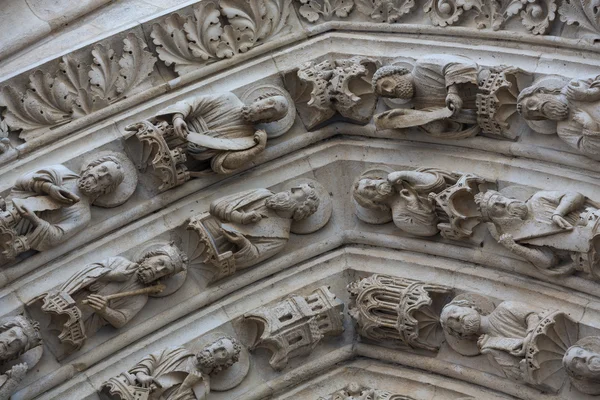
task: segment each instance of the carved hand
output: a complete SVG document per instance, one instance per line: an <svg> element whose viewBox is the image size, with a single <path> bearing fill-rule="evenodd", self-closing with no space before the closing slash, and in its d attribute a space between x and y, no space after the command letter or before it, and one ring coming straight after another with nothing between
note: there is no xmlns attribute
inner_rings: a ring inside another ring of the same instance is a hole
<svg viewBox="0 0 600 400"><path fill-rule="evenodd" d="M509 249L517 245L513 238L511 234L506 233L504 234L503 234L499 237L498 242Z"/></svg>
<svg viewBox="0 0 600 400"><path fill-rule="evenodd" d="M95 294L92 294L87 297L88 303L88 304L94 311L99 312L105 312L107 307L108 301L104 296L99 295Z"/></svg>
<svg viewBox="0 0 600 400"><path fill-rule="evenodd" d="M229 232L222 229L222 232L226 239L230 242L241 248L245 246L249 241L248 239L244 237L241 233L235 232Z"/></svg>
<svg viewBox="0 0 600 400"><path fill-rule="evenodd" d="M48 191L49 196L58 201L65 204L71 205L76 203L80 201L80 198L75 194L68 190L55 185L51 185Z"/></svg>
<svg viewBox="0 0 600 400"><path fill-rule="evenodd" d="M262 145L262 146L266 145L267 139L267 132L261 129L256 131L254 136L254 140L257 145Z"/></svg>
<svg viewBox="0 0 600 400"><path fill-rule="evenodd" d="M266 218L267 216L255 211L253 211L249 213L244 213L243 217L242 218L242 224L244 224L255 223L259 221L263 218Z"/></svg>
<svg viewBox="0 0 600 400"><path fill-rule="evenodd" d="M184 139L187 137L188 133L188 128L187 124L183 118L184 117L180 114L176 114L173 118L173 125L175 133L180 137Z"/></svg>
<svg viewBox="0 0 600 400"><path fill-rule="evenodd" d="M595 94L595 91L590 91L587 87L588 85L583 81L577 80L573 80L566 86L566 94L567 98L571 100L582 101L586 101Z"/></svg>
<svg viewBox="0 0 600 400"><path fill-rule="evenodd" d="M20 381L24 378L28 370L28 367L26 363L20 363L15 365L12 368L6 372L6 375L15 380Z"/></svg>
<svg viewBox="0 0 600 400"><path fill-rule="evenodd" d="M31 222L33 226L37 226L44 222L43 220L36 215L34 211L33 211L28 207L24 205L18 207L15 203L14 207L19 213L22 217L27 219Z"/></svg>
<svg viewBox="0 0 600 400"><path fill-rule="evenodd" d="M563 229L571 229L573 226L559 214L554 214L552 217L552 221L558 226Z"/></svg>
<svg viewBox="0 0 600 400"><path fill-rule="evenodd" d="M461 110L463 106L463 102L461 98L458 94L453 93L449 93L446 98L446 106L451 110L452 110L455 115Z"/></svg>

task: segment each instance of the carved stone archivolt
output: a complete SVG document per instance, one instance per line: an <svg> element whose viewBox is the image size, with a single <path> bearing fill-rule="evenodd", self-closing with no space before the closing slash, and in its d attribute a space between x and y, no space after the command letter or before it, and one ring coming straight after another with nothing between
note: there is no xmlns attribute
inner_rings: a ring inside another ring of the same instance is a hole
<svg viewBox="0 0 600 400"><path fill-rule="evenodd" d="M307 234L321 229L330 220L332 209L329 194L320 183L309 179L289 184L290 189L275 194L268 189L256 189L230 195L213 201L210 206L210 211L191 218L187 228L197 234L198 245L201 246L198 257L203 263L213 267L215 271L213 279L219 279L231 275L237 271L257 264L281 252L289 240L290 233Z"/></svg>
<svg viewBox="0 0 600 400"><path fill-rule="evenodd" d="M438 349L443 340L443 333L439 320L439 315L448 295L452 292L452 288L441 285L430 284L406 278L397 278L389 276L376 274L352 283L348 287L352 300L349 312L358 325L358 333L365 338L381 342L398 342L413 348L421 348L433 351Z"/></svg>
<svg viewBox="0 0 600 400"><path fill-rule="evenodd" d="M154 244L145 249L141 257L134 262L122 257L112 257L94 264L87 265L56 289L38 296L30 302L30 311L47 324L43 328L46 334L54 339L51 344L59 347L53 351L59 359L81 348L89 338L104 326L109 325L117 329L126 325L144 308L150 297L160 297L171 294L180 288L186 279L188 262L187 256L172 243L167 244Z"/></svg>
<svg viewBox="0 0 600 400"><path fill-rule="evenodd" d="M93 204L102 207L115 207L126 202L136 189L138 177L135 168L129 159L121 153L111 152L100 152L84 162L79 175L61 165L50 166L24 175L18 179L6 201L0 202L0 265L29 250L45 251L68 240L88 225L91 219L91 208Z"/></svg>
<svg viewBox="0 0 600 400"><path fill-rule="evenodd" d="M421 168L414 171L392 171L386 167L378 167L364 172L356 181L352 190L352 194L358 218L367 223L380 224L391 221L404 232L419 236L434 236L439 233L446 238L458 240L471 237L473 228L482 220L474 200L485 180L472 174L463 174L432 168Z"/></svg>
<svg viewBox="0 0 600 400"><path fill-rule="evenodd" d="M40 359L43 352L42 337L38 323L27 317L23 316L12 316L0 320L0 400L8 400L24 378L29 370L33 369Z"/></svg>
<svg viewBox="0 0 600 400"><path fill-rule="evenodd" d="M276 137L286 132L295 120L295 107L288 93L275 86L269 85L259 87L245 94L246 105L232 93L199 96L179 102L158 112L154 119L130 125L127 129L136 133L130 150L140 170L145 171L150 166L159 177L162 183L158 189L162 191L178 186L193 178L205 177L210 171L220 174L229 174L252 163L257 156L264 151L269 136Z"/></svg>
<svg viewBox="0 0 600 400"><path fill-rule="evenodd" d="M269 362L274 369L279 370L284 369L290 358L310 353L324 337L341 335L343 331L343 313L344 303L335 296L328 287L324 286L317 289L307 296L292 295L287 299L270 306L264 306L244 315L244 319L250 323L254 323L256 328L256 336L251 349L262 347L274 352Z"/></svg>
<svg viewBox="0 0 600 400"><path fill-rule="evenodd" d="M351 383L344 388L326 397L321 397L316 400L414 400L413 398L399 394L394 394L388 391L362 386L355 383Z"/></svg>
<svg viewBox="0 0 600 400"><path fill-rule="evenodd" d="M247 349L235 338L221 334L212 334L208 342L205 337L199 340L207 343L195 354L183 347L171 347L155 353L150 354L138 362L133 368L110 379L102 385L101 393L102 399L126 400L207 400L210 391L227 391L240 384L247 374L249 369L249 361Z"/></svg>

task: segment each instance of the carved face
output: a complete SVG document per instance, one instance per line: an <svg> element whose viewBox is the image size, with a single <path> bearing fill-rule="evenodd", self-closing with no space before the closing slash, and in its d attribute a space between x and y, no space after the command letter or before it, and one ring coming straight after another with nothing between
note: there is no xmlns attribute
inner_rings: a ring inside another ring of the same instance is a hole
<svg viewBox="0 0 600 400"><path fill-rule="evenodd" d="M319 203L319 199L316 195L314 189L307 185L300 185L302 186L295 187L285 192L281 192L273 195L266 200L266 206L271 209L278 211L291 212L293 220L302 220L313 214L317 210Z"/></svg>
<svg viewBox="0 0 600 400"><path fill-rule="evenodd" d="M81 175L78 181L78 187L85 195L108 193L114 185L120 183L122 180L122 174L121 167L116 163L112 161L105 161L95 166L87 168Z"/></svg>
<svg viewBox="0 0 600 400"><path fill-rule="evenodd" d="M169 256L165 255L157 255L148 257L143 260L137 272L138 279L142 282L146 284L150 283L168 275L173 274L177 270L176 266Z"/></svg>
<svg viewBox="0 0 600 400"><path fill-rule="evenodd" d="M563 359L564 364L568 375L576 379L596 380L600 382L600 354L590 351L579 346L576 345L569 348Z"/></svg>
<svg viewBox="0 0 600 400"><path fill-rule="evenodd" d="M443 310L440 319L445 331L452 336L459 338L464 338L478 335L481 322L481 317L477 310L466 306L448 305Z"/></svg>
<svg viewBox="0 0 600 400"><path fill-rule="evenodd" d="M353 194L358 203L364 207L369 208L376 208L376 204L384 203L393 195L393 188L389 182L385 179L376 179L364 178L355 183Z"/></svg>
<svg viewBox="0 0 600 400"><path fill-rule="evenodd" d="M245 119L250 122L255 123L264 123L273 122L282 119L287 114L289 106L287 99L283 96L278 95L272 96L254 102L249 106L243 108L242 112Z"/></svg>
<svg viewBox="0 0 600 400"><path fill-rule="evenodd" d="M487 206L488 208L488 214L493 218L508 218L512 217L521 219L525 219L528 213L528 209L526 203L518 200L498 195L491 200Z"/></svg>
<svg viewBox="0 0 600 400"><path fill-rule="evenodd" d="M376 92L383 97L403 99L408 100L412 98L414 94L414 88L413 79L411 74L394 74L392 75L385 76L377 80L375 87Z"/></svg>
<svg viewBox="0 0 600 400"><path fill-rule="evenodd" d="M224 337L216 341L203 349L198 355L198 362L201 368L206 372L211 373L215 373L227 368L234 364L238 359L240 351L239 344L237 347L231 338Z"/></svg>
<svg viewBox="0 0 600 400"><path fill-rule="evenodd" d="M535 121L548 120L559 121L567 119L569 111L568 104L567 102L561 99L560 95L545 93L537 93L524 99L519 103L518 108L524 119Z"/></svg>
<svg viewBox="0 0 600 400"><path fill-rule="evenodd" d="M0 361L13 359L16 356L23 350L25 349L28 343L28 339L21 327L13 327L1 333L0 334Z"/></svg>

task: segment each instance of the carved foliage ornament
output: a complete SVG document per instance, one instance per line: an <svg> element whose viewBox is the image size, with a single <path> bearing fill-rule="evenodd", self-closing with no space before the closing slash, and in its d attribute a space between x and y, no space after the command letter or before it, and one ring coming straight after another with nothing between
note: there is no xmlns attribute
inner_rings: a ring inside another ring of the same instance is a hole
<svg viewBox="0 0 600 400"><path fill-rule="evenodd" d="M153 26L151 36L157 47L158 56L168 66L175 64L174 69L179 75L183 75L209 63L245 52L277 34L285 28L289 16L291 0L252 0L246 1L226 0L214 1L199 2L194 8L194 15L185 18L175 13L166 18L164 22Z"/></svg>
<svg viewBox="0 0 600 400"><path fill-rule="evenodd" d="M6 107L3 116L11 130L21 130L20 138L29 141L41 135L48 130L89 114L147 88L150 81L156 59L146 48L146 43L131 32L123 40L123 51L119 57L112 48L97 44L92 49L93 62L89 66L71 54L64 56L60 65L60 70L54 75L38 70L29 76L29 87L25 90L11 86L4 86L0 92L0 106Z"/></svg>
<svg viewBox="0 0 600 400"><path fill-rule="evenodd" d="M597 0L563 0L563 1L558 11L560 15L560 20L568 25L576 24L583 32L583 37L590 37L596 40L600 35L600 2Z"/></svg>
<svg viewBox="0 0 600 400"><path fill-rule="evenodd" d="M356 383L352 383L328 396L319 398L318 400L413 400L413 398L398 394L394 394L390 392L378 389L362 386Z"/></svg>

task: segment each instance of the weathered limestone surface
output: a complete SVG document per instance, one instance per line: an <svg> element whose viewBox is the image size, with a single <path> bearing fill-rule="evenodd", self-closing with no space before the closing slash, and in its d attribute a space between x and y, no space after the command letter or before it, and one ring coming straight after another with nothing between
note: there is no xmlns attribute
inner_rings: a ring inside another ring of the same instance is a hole
<svg viewBox="0 0 600 400"><path fill-rule="evenodd" d="M341 400L592 399L600 397L600 74L598 64L600 28L597 3L571 0L375 1L349 0L132 0L109 3L28 0L3 4L2 17L15 25L0 42L0 400L61 399L88 400L225 400L298 399Z"/></svg>

